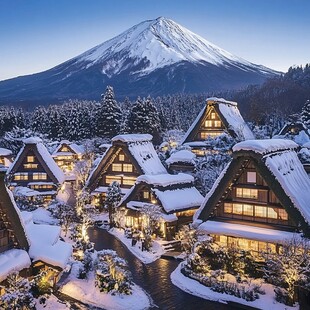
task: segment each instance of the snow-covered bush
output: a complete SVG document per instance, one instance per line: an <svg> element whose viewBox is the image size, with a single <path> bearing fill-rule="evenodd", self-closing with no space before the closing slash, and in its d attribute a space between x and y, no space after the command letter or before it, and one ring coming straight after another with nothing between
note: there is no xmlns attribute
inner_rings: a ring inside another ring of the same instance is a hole
<svg viewBox="0 0 310 310"><path fill-rule="evenodd" d="M44 204L44 202L42 196L38 195L39 196L32 196L30 197L24 194L23 191L26 188L24 187L16 187L14 191L14 195L16 203L16 204L21 211L28 211L30 212L35 210L39 207L43 206Z"/></svg>
<svg viewBox="0 0 310 310"><path fill-rule="evenodd" d="M18 272L13 272L6 278L7 284L3 288L5 293L0 296L0 308L9 310L24 309L36 309L35 305L36 305L33 294L31 290L32 286L31 282L27 279L20 276Z"/></svg>
<svg viewBox="0 0 310 310"><path fill-rule="evenodd" d="M265 258L266 262L264 270L266 281L282 289L276 290L276 295L279 300L283 300L288 305L293 305L294 303L295 286L298 285L307 286L310 282L310 246L308 241L301 238L295 237L284 242L279 253L262 253L262 256Z"/></svg>
<svg viewBox="0 0 310 310"><path fill-rule="evenodd" d="M117 256L116 252L112 250L102 250L97 253L97 258L95 263L96 273L96 285L100 290L102 292L116 294L122 294L129 295L133 292L131 288L132 284L130 273L125 269L127 266L127 262L123 259Z"/></svg>
<svg viewBox="0 0 310 310"><path fill-rule="evenodd" d="M78 277L79 279L83 279L87 278L88 273L92 270L93 266L93 256L92 252L86 251L85 251L83 259L81 263L81 265L79 269Z"/></svg>
<svg viewBox="0 0 310 310"><path fill-rule="evenodd" d="M110 227L119 226L120 226L121 214L119 214L120 210L117 210L117 206L121 200L122 195L121 194L120 184L116 181L113 181L109 186L107 190L107 194L106 195L104 208L109 211L109 215Z"/></svg>
<svg viewBox="0 0 310 310"><path fill-rule="evenodd" d="M183 251L187 254L190 254L195 244L198 240L198 233L196 229L194 229L189 225L183 225L176 234L175 237L175 239L181 242L181 247Z"/></svg>

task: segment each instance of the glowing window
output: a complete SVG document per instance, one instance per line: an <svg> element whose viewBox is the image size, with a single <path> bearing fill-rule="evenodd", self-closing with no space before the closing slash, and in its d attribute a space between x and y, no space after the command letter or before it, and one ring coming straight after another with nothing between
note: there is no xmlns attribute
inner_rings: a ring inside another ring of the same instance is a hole
<svg viewBox="0 0 310 310"><path fill-rule="evenodd" d="M236 188L236 197L245 198L257 199L258 197L258 190L256 189L240 188Z"/></svg>
<svg viewBox="0 0 310 310"><path fill-rule="evenodd" d="M274 210L276 209L270 208L268 208L268 218L275 219L279 218L278 217L278 213Z"/></svg>
<svg viewBox="0 0 310 310"><path fill-rule="evenodd" d="M143 194L143 198L145 199L149 199L150 197L150 195L148 191L144 191Z"/></svg>
<svg viewBox="0 0 310 310"><path fill-rule="evenodd" d="M14 180L28 180L28 173L15 173L14 178Z"/></svg>
<svg viewBox="0 0 310 310"><path fill-rule="evenodd" d="M115 181L118 181L116 182L121 183L121 177L115 176L106 176L106 184L110 184Z"/></svg>
<svg viewBox="0 0 310 310"><path fill-rule="evenodd" d="M27 162L29 163L33 163L34 161L34 156L27 156Z"/></svg>
<svg viewBox="0 0 310 310"><path fill-rule="evenodd" d="M38 164L24 164L24 168L27 169L36 169L38 166Z"/></svg>
<svg viewBox="0 0 310 310"><path fill-rule="evenodd" d="M217 128L221 127L221 121L216 120L215 122L214 120L214 127L218 127Z"/></svg>
<svg viewBox="0 0 310 310"><path fill-rule="evenodd" d="M123 171L126 172L132 172L133 171L133 167L132 164L123 164Z"/></svg>
<svg viewBox="0 0 310 310"><path fill-rule="evenodd" d="M33 180L46 180L47 178L47 174L45 173L33 173Z"/></svg>
<svg viewBox="0 0 310 310"><path fill-rule="evenodd" d="M232 204L230 203L224 203L224 213L232 213L233 208L232 210Z"/></svg>
<svg viewBox="0 0 310 310"><path fill-rule="evenodd" d="M283 209L278 209L278 215L280 220L288 220L288 216L287 212Z"/></svg>
<svg viewBox="0 0 310 310"><path fill-rule="evenodd" d="M233 213L236 214L240 214L240 216L243 212L242 204L233 204Z"/></svg>
<svg viewBox="0 0 310 310"><path fill-rule="evenodd" d="M267 208L263 206L255 206L255 216L258 217L265 217L266 219L267 215Z"/></svg>
<svg viewBox="0 0 310 310"><path fill-rule="evenodd" d="M244 204L243 207L243 215L248 216L253 216L253 205Z"/></svg>
<svg viewBox="0 0 310 310"><path fill-rule="evenodd" d="M63 146L61 150L63 152L69 152L69 150L67 146Z"/></svg>
<svg viewBox="0 0 310 310"><path fill-rule="evenodd" d="M256 183L256 172L247 172L247 182L250 183Z"/></svg>
<svg viewBox="0 0 310 310"><path fill-rule="evenodd" d="M123 154L119 154L118 159L119 157L119 161L124 161L125 159L125 155Z"/></svg>
<svg viewBox="0 0 310 310"><path fill-rule="evenodd" d="M210 116L212 120L213 119L216 119L216 113L215 112L211 112Z"/></svg>
<svg viewBox="0 0 310 310"><path fill-rule="evenodd" d="M212 121L210 120L206 120L205 123L205 127L212 127Z"/></svg>
<svg viewBox="0 0 310 310"><path fill-rule="evenodd" d="M124 177L123 180L123 185L131 185L131 186L135 184L136 178L134 178Z"/></svg>
<svg viewBox="0 0 310 310"><path fill-rule="evenodd" d="M121 172L122 170L122 164L112 164L112 171Z"/></svg>

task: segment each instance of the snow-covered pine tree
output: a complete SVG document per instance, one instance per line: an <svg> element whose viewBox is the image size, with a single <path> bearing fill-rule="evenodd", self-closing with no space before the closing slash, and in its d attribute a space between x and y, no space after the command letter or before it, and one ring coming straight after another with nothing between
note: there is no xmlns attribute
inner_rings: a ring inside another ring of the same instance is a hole
<svg viewBox="0 0 310 310"><path fill-rule="evenodd" d="M301 112L301 120L309 129L310 127L310 100L307 100L304 105Z"/></svg>
<svg viewBox="0 0 310 310"><path fill-rule="evenodd" d="M121 191L119 183L117 181L113 181L109 186L107 190L107 193L105 201L105 205L108 210L109 213L110 227L114 227L116 223L115 222L114 214L116 213L116 207L120 201L121 199Z"/></svg>
<svg viewBox="0 0 310 310"><path fill-rule="evenodd" d="M107 86L105 94L102 94L102 102L98 110L97 115L97 120L96 124L97 130L97 136L103 136L111 138L119 133L121 124L122 117L122 113L120 108L115 99L113 88L112 86Z"/></svg>
<svg viewBox="0 0 310 310"><path fill-rule="evenodd" d="M140 96L132 107L128 116L128 127L131 133L142 133L140 134L148 133L153 135L153 140L155 143L159 143L160 139L161 128L161 124L158 112L150 97L142 100L141 100Z"/></svg>
<svg viewBox="0 0 310 310"><path fill-rule="evenodd" d="M47 112L45 108L41 106L37 106L39 107L36 107L32 115L31 120L31 127L34 132L42 133L46 133L47 125Z"/></svg>

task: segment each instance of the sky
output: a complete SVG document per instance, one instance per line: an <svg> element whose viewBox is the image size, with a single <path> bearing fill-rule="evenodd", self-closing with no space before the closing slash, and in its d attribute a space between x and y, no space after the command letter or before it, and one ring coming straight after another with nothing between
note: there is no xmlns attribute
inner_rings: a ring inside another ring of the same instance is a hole
<svg viewBox="0 0 310 310"><path fill-rule="evenodd" d="M119 34L134 25L142 21L163 16L171 19L222 48L236 55L254 63L263 65L284 72L292 65L304 65L310 62L310 20L309 16L310 8L310 0L158 0L4 0L0 0L0 80L47 70Z"/></svg>

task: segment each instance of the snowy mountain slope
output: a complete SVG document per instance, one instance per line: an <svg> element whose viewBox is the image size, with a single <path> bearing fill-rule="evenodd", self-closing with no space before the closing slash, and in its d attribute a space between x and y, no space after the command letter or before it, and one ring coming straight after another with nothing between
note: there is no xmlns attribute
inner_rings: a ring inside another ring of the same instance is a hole
<svg viewBox="0 0 310 310"><path fill-rule="evenodd" d="M32 75L20 77L0 82L0 103L28 101L40 103L61 101L70 98L98 99L101 93L108 84L113 85L118 96L134 96L159 95L180 92L193 93L240 88L250 84L261 83L267 78L278 73L263 66L253 64L218 47L171 20L161 17L154 20L145 21L132 27L118 36L99 45L74 58L47 71Z"/></svg>

